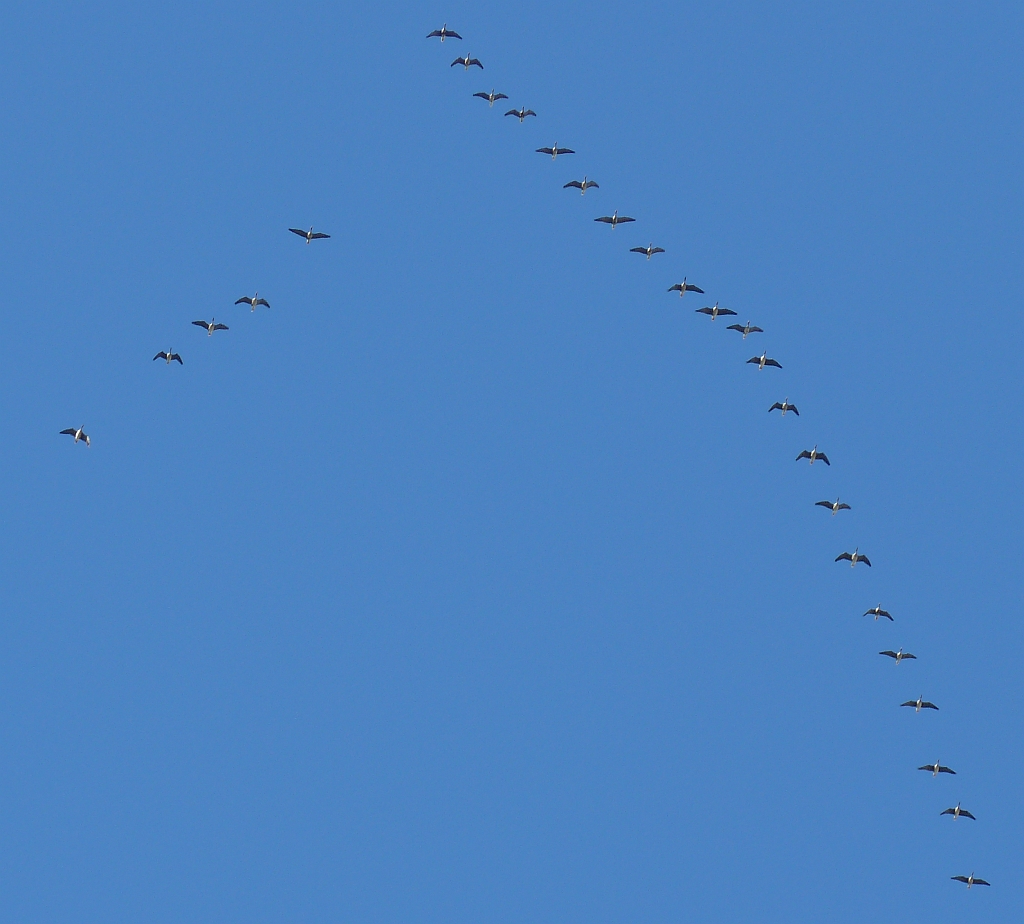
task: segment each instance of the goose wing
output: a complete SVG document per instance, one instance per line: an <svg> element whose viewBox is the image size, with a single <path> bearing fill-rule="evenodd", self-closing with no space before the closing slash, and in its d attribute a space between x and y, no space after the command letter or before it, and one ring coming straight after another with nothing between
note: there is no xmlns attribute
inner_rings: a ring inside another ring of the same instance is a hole
<svg viewBox="0 0 1024 924"><path fill-rule="evenodd" d="M667 290L668 292L679 291L684 291L684 288L682 284L675 284Z"/></svg>
<svg viewBox="0 0 1024 924"><path fill-rule="evenodd" d="M468 67L466 59L462 58L456 58L450 66L453 67L460 64Z"/></svg>
<svg viewBox="0 0 1024 924"><path fill-rule="evenodd" d="M506 94L500 93L496 94L495 94L493 98L495 101L501 99L507 99L509 98Z"/></svg>
<svg viewBox="0 0 1024 924"><path fill-rule="evenodd" d="M952 815L956 814L956 808L948 808L940 813L940 817L946 815Z"/></svg>
<svg viewBox="0 0 1024 924"><path fill-rule="evenodd" d="M781 410L783 407L783 403L775 402L769 409L769 413L777 409ZM737 329L738 325L734 325L727 329ZM827 503L826 501L821 503ZM831 506L831 504L828 505Z"/></svg>
<svg viewBox="0 0 1024 924"><path fill-rule="evenodd" d="M844 561L848 561L852 560L852 553L844 552L835 558L835 562Z"/></svg>
<svg viewBox="0 0 1024 924"><path fill-rule="evenodd" d="M981 882L978 880L972 880L966 876L959 875L955 876L952 876L951 879L957 881L965 883L969 883L972 881L976 883Z"/></svg>
<svg viewBox="0 0 1024 924"><path fill-rule="evenodd" d="M974 885L979 885L990 886L990 883L982 879L975 878L972 880Z"/></svg>
<svg viewBox="0 0 1024 924"><path fill-rule="evenodd" d="M908 701L901 704L900 703L901 707L912 707L917 708L919 702L915 701Z"/></svg>
<svg viewBox="0 0 1024 924"><path fill-rule="evenodd" d="M227 330L229 329L227 325L220 323L216 323L218 324L213 325L213 330Z"/></svg>
<svg viewBox="0 0 1024 924"><path fill-rule="evenodd" d="M523 113L522 117L524 118L528 116L532 116L536 117L537 114L532 110L527 110ZM573 153L575 152L571 152L569 153Z"/></svg>
<svg viewBox="0 0 1024 924"><path fill-rule="evenodd" d="M294 228L289 228L290 231L306 239L307 233L305 230L302 230Z"/></svg>
<svg viewBox="0 0 1024 924"><path fill-rule="evenodd" d="M891 658L896 659L899 657L897 652L890 650L886 650L878 653L881 655L887 656Z"/></svg>
<svg viewBox="0 0 1024 924"><path fill-rule="evenodd" d="M170 359L172 361L176 361L183 366L183 362L179 354L173 353L175 354L171 354Z"/></svg>
<svg viewBox="0 0 1024 924"><path fill-rule="evenodd" d="M788 405L788 410L795 414L796 416L800 416L798 409L794 406L792 405Z"/></svg>
<svg viewBox="0 0 1024 924"><path fill-rule="evenodd" d="M554 150L555 153L560 154L573 154L576 152L572 149L564 148L557 148L557 146Z"/></svg>
<svg viewBox="0 0 1024 924"><path fill-rule="evenodd" d="M937 768L939 773L946 773L952 775L956 775L956 772L950 768L941 765Z"/></svg>
<svg viewBox="0 0 1024 924"><path fill-rule="evenodd" d="M916 655L909 653L904 653L901 655L901 659L910 659L917 660Z"/></svg>
<svg viewBox="0 0 1024 924"><path fill-rule="evenodd" d="M553 154L555 149L548 147L543 147L535 150L535 152L539 153L543 153L549 156Z"/></svg>
<svg viewBox="0 0 1024 924"><path fill-rule="evenodd" d="M780 363L774 359L768 358L765 362L765 366L773 366L781 369L782 367ZM824 459L824 456L820 456L818 457ZM829 464L826 459L826 464Z"/></svg>
<svg viewBox="0 0 1024 924"><path fill-rule="evenodd" d="M700 294L704 294L704 290L695 285L691 284L686 284L686 291L691 291L696 292Z"/></svg>
<svg viewBox="0 0 1024 924"><path fill-rule="evenodd" d="M734 330L743 333L745 332L745 328L738 324L728 325L727 330ZM781 407L781 405L775 405L775 407Z"/></svg>
<svg viewBox="0 0 1024 924"><path fill-rule="evenodd" d="M921 703L921 707L930 709L938 711L938 707L934 704L926 701Z"/></svg>
<svg viewBox="0 0 1024 924"><path fill-rule="evenodd" d="M434 30L426 36L428 39L434 37L438 37L442 35L441 30Z"/></svg>
<svg viewBox="0 0 1024 924"><path fill-rule="evenodd" d="M830 462L825 454L821 453L817 453L816 458L824 461L826 465L830 467ZM771 364L774 360L768 360L768 363Z"/></svg>
<svg viewBox="0 0 1024 924"><path fill-rule="evenodd" d="M959 816L968 818L972 820L976 820L975 816L971 813L965 810L960 809Z"/></svg>
<svg viewBox="0 0 1024 924"><path fill-rule="evenodd" d="M662 253L666 252L663 248L659 247L655 247L650 251L652 254L657 253Z"/></svg>
<svg viewBox="0 0 1024 924"><path fill-rule="evenodd" d="M760 365L761 361L761 357L752 357L746 361L749 364L756 364ZM710 313L710 310L707 312ZM722 313L721 311L718 313Z"/></svg>
<svg viewBox="0 0 1024 924"><path fill-rule="evenodd" d="M446 30L443 33L444 36L461 40L462 36L452 31Z"/></svg>
<svg viewBox="0 0 1024 924"><path fill-rule="evenodd" d="M586 188L600 188L598 184L596 182L587 180L586 184Z"/></svg>
<svg viewBox="0 0 1024 924"><path fill-rule="evenodd" d="M603 217L594 218L595 222L607 223L611 224L613 220L611 216L601 216ZM673 288L678 288L677 286Z"/></svg>
<svg viewBox="0 0 1024 924"><path fill-rule="evenodd" d="M519 117L518 116L520 115L519 111L515 110L516 109L512 109L503 114L506 116L510 116L510 115Z"/></svg>
<svg viewBox="0 0 1024 924"><path fill-rule="evenodd" d="M310 235L311 239L325 239L330 238L330 234L319 232L317 232Z"/></svg>
<svg viewBox="0 0 1024 924"><path fill-rule="evenodd" d="M797 456L795 460L798 461L805 458L809 459L811 455L810 451L804 450ZM750 362L760 362L759 356L747 361Z"/></svg>
<svg viewBox="0 0 1024 924"><path fill-rule="evenodd" d="M648 252L647 248L636 247L630 249L630 252L634 252L642 254L647 254Z"/></svg>
<svg viewBox="0 0 1024 924"><path fill-rule="evenodd" d="M936 765L925 765L917 768L918 770L927 771L934 773L937 772ZM938 769L941 770L941 768Z"/></svg>
<svg viewBox="0 0 1024 924"><path fill-rule="evenodd" d="M757 326L750 326L746 329L748 333L757 332L763 332L763 329Z"/></svg>
<svg viewBox="0 0 1024 924"><path fill-rule="evenodd" d="M866 556L858 554L858 562L862 562L868 566L868 567L872 567L870 560ZM906 655L903 656L906 657Z"/></svg>
<svg viewBox="0 0 1024 924"><path fill-rule="evenodd" d="M571 188L582 189L583 187L581 181L571 181L565 184L564 184L563 188Z"/></svg>
<svg viewBox="0 0 1024 924"><path fill-rule="evenodd" d="M78 431L74 428L68 428L60 431L60 435L75 435Z"/></svg>
<svg viewBox="0 0 1024 924"><path fill-rule="evenodd" d="M490 101L492 97L488 93L482 92L473 93L473 97L478 97Z"/></svg>
<svg viewBox="0 0 1024 924"><path fill-rule="evenodd" d="M240 297L234 304L236 305L244 303L248 304L252 304L252 299L248 297Z"/></svg>
<svg viewBox="0 0 1024 924"><path fill-rule="evenodd" d="M154 361L158 359L167 359L167 354L163 352L158 352L153 358Z"/></svg>
<svg viewBox="0 0 1024 924"><path fill-rule="evenodd" d="M839 510L844 510L844 509L848 510L852 509L849 504L844 503L840 503L837 508ZM887 614L881 613L878 615L889 615Z"/></svg>
<svg viewBox="0 0 1024 924"><path fill-rule="evenodd" d="M695 313L700 313L705 314L710 316L714 313L714 309L707 307L703 307L701 308L695 309Z"/></svg>
<svg viewBox="0 0 1024 924"><path fill-rule="evenodd" d="M483 64L477 59L474 58L469 60L468 65L471 66L476 66L483 70Z"/></svg>
<svg viewBox="0 0 1024 924"><path fill-rule="evenodd" d="M822 506L831 510L833 507L833 503L827 500L823 500L815 503L816 506Z"/></svg>
<svg viewBox="0 0 1024 924"><path fill-rule="evenodd" d="M256 302L256 306L264 306L270 308L269 302L263 298L259 298Z"/></svg>
<svg viewBox="0 0 1024 924"><path fill-rule="evenodd" d="M722 316L733 316L737 314L737 312L733 310L725 308L718 308L718 314ZM691 291L689 284L687 287L687 291Z"/></svg>
<svg viewBox="0 0 1024 924"><path fill-rule="evenodd" d="M198 320L192 322L193 325L202 327L205 329L209 329L209 323L204 321Z"/></svg>

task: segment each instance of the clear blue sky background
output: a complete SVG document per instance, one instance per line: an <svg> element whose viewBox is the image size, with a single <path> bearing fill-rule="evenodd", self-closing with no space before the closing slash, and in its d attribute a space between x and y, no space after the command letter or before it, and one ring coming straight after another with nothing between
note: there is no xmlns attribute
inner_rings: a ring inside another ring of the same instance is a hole
<svg viewBox="0 0 1024 924"><path fill-rule="evenodd" d="M58 4L6 8L0 29L0 253L3 514L0 535L0 919L15 922L239 922L1004 921L1023 914L1021 475L1022 10L1019 4L746 4L466 3L110 4L92 12ZM719 300L766 330L747 342L692 309ZM470 95L493 87L539 114L522 125ZM309 248L286 230L313 224L334 237ZM708 293L680 300L665 290L686 275ZM840 494L854 509L833 519L813 502ZM616 209L638 220L613 232L592 219ZM994 885L969 892L948 877L974 870ZM257 288L273 307L254 313L232 301ZM743 361L765 348L785 366L759 372ZM441 45L423 37L446 21L466 38ZM189 322L213 315L231 328L209 339ZM934 779L914 768L939 757L959 775ZM556 141L578 152L554 163L532 152ZM601 185L584 198L561 185L586 173ZM896 666L875 652L903 645L920 659ZM941 708L918 716L897 704L922 694ZM89 450L57 432L83 423L94 440ZM448 67L466 51L485 62L483 73ZM832 563L858 545L873 569ZM793 462L816 442L833 466ZM653 241L668 251L648 262L627 250ZM978 822L938 817L960 799ZM150 361L169 346L184 356L183 368ZM787 396L801 417L766 412ZM878 602L896 623L860 617Z"/></svg>

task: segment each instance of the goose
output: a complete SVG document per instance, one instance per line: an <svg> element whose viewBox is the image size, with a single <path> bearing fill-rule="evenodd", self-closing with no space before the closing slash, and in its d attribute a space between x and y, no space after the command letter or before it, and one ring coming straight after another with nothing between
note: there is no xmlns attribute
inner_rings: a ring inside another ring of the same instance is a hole
<svg viewBox="0 0 1024 924"><path fill-rule="evenodd" d="M695 310L695 313L702 313L710 316L713 322L719 315L724 316L734 315L737 313L729 309L720 308L717 301L714 306L706 306Z"/></svg>
<svg viewBox="0 0 1024 924"><path fill-rule="evenodd" d="M834 517L840 510L850 510L851 506L845 503L841 503L838 497L835 502L824 500L815 503L816 506L822 506L830 509Z"/></svg>
<svg viewBox="0 0 1024 924"><path fill-rule="evenodd" d="M460 57L455 59L450 66L453 67L458 64L464 65L465 70L468 70L470 66L476 66L483 70L483 66L479 60L475 58L471 58L468 54L464 57Z"/></svg>
<svg viewBox="0 0 1024 924"><path fill-rule="evenodd" d="M923 709L930 709L938 711L938 707L931 702L925 701L920 697L915 701L908 701L901 704L901 707L913 707L915 712L919 712Z"/></svg>
<svg viewBox="0 0 1024 924"><path fill-rule="evenodd" d="M252 298L245 296L239 298L234 304L237 305L245 303L250 305L252 311L254 311L256 306L264 306L270 308L269 302L262 298L257 297L259 296L257 291Z"/></svg>
<svg viewBox="0 0 1024 924"><path fill-rule="evenodd" d="M82 441L89 447L91 447L91 441L88 435L84 433L84 427L78 428L70 428L60 431L60 435L72 435L75 443Z"/></svg>
<svg viewBox="0 0 1024 924"><path fill-rule="evenodd" d="M846 560L851 562L851 567L855 567L858 562L863 562L869 567L871 567L871 563L867 557L859 553L859 549L855 549L854 553L845 552L836 557L835 562Z"/></svg>
<svg viewBox="0 0 1024 924"><path fill-rule="evenodd" d="M972 820L976 820L975 816L966 810L962 810L959 801L955 807L948 808L940 813L940 816L951 815L955 820L960 817L966 817Z"/></svg>
<svg viewBox="0 0 1024 924"><path fill-rule="evenodd" d="M566 148L559 148L556 142L552 147L543 147L535 150L539 153L550 155L553 161L558 155L575 154L574 150Z"/></svg>
<svg viewBox="0 0 1024 924"><path fill-rule="evenodd" d="M889 619L890 621L894 621L890 613L882 609L879 603L875 608L870 609L863 614L862 616L873 615L876 622L880 616Z"/></svg>
<svg viewBox="0 0 1024 924"><path fill-rule="evenodd" d="M613 229L620 223L634 222L636 220L631 217L618 217L617 210L610 216L604 216L596 218L595 222L610 224Z"/></svg>
<svg viewBox="0 0 1024 924"><path fill-rule="evenodd" d="M961 876L963 875L952 876L951 880L962 882L967 884L968 890L974 885L990 886L990 883L982 879L976 878L973 872L968 876Z"/></svg>
<svg viewBox="0 0 1024 924"><path fill-rule="evenodd" d="M748 364L753 363L758 365L759 371L767 366L773 366L781 369L783 366L774 359L768 358L765 350L760 357L752 357L747 362Z"/></svg>
<svg viewBox="0 0 1024 924"><path fill-rule="evenodd" d="M493 87L490 93L479 92L472 95L475 97L487 100L489 104L489 107L493 107L494 101L502 99L508 99L509 97L502 93L495 93Z"/></svg>
<svg viewBox="0 0 1024 924"><path fill-rule="evenodd" d="M788 397L781 403L777 402L769 408L769 413L776 409L781 410L783 418L788 411L792 412L797 416L799 416L799 412L796 407L788 402Z"/></svg>
<svg viewBox="0 0 1024 924"><path fill-rule="evenodd" d="M442 44L446 38L462 39L461 35L449 29L448 31L445 23L440 30L433 30L426 38L439 37L441 42Z"/></svg>
<svg viewBox="0 0 1024 924"><path fill-rule="evenodd" d="M648 262L653 254L666 252L662 247L655 247L650 242L647 248L639 247L631 248L629 251L646 255Z"/></svg>
<svg viewBox="0 0 1024 924"><path fill-rule="evenodd" d="M818 459L822 460L826 465L830 467L830 463L827 456L823 453L817 450L816 444L810 451L804 450L796 457L796 461L806 458L809 459L809 464L813 465L814 462Z"/></svg>
<svg viewBox="0 0 1024 924"><path fill-rule="evenodd" d="M211 319L211 321L207 322L203 320L198 320L191 322L196 326L204 328L210 337L215 330L229 330L228 326L220 323L215 323L215 319Z"/></svg>
<svg viewBox="0 0 1024 924"><path fill-rule="evenodd" d="M312 225L308 231L309 232L294 228L289 229L291 232L304 238L307 244L309 244L313 240L330 238L330 235L325 233L319 232L314 233Z"/></svg>
<svg viewBox="0 0 1024 924"><path fill-rule="evenodd" d="M160 359L164 359L168 365L173 361L177 361L178 363L183 365L183 362L179 354L172 352L170 349L165 352L159 352L153 357L153 361Z"/></svg>
<svg viewBox="0 0 1024 924"><path fill-rule="evenodd" d="M916 769L931 772L934 778L940 773L944 773L952 775L956 775L956 772L950 768L942 765L937 761L932 765L925 765Z"/></svg>
<svg viewBox="0 0 1024 924"><path fill-rule="evenodd" d="M576 188L581 190L581 195L584 195L588 188L599 188L599 186L596 182L588 180L587 176L585 176L583 182L574 180L569 182L563 186L563 189L568 188Z"/></svg>
<svg viewBox="0 0 1024 924"><path fill-rule="evenodd" d="M728 330L734 330L740 332L744 341L750 333L759 332L764 332L760 327L754 326L748 321L745 325L734 324L727 327Z"/></svg>
<svg viewBox="0 0 1024 924"><path fill-rule="evenodd" d="M898 651L887 650L879 652L879 655L887 656L893 659L897 665L904 659L916 659L916 656L910 653L905 653L902 648Z"/></svg>
<svg viewBox="0 0 1024 924"><path fill-rule="evenodd" d="M512 109L504 113L506 117L510 115L518 117L519 121L522 123L528 115L536 117L537 114L531 109L527 109L524 107L519 110Z"/></svg>
<svg viewBox="0 0 1024 924"><path fill-rule="evenodd" d="M683 281L674 285L667 290L669 292L678 291L680 299L684 297L687 291L692 291L701 294L705 294L704 290L695 285L687 283L686 276Z"/></svg>

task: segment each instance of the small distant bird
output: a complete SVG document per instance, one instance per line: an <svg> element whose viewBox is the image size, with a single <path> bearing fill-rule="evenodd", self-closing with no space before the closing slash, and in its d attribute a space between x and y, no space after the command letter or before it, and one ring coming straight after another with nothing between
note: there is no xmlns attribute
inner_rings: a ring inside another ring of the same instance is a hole
<svg viewBox="0 0 1024 924"><path fill-rule="evenodd" d="M490 93L479 92L472 95L475 97L487 100L489 104L489 107L493 107L494 101L502 99L508 99L509 97L502 93L495 93L493 87Z"/></svg>
<svg viewBox="0 0 1024 924"><path fill-rule="evenodd" d="M631 248L630 252L640 253L646 255L647 260L649 261L652 255L666 252L662 247L655 247L650 242L647 248L639 247Z"/></svg>
<svg viewBox="0 0 1024 924"><path fill-rule="evenodd" d="M524 107L519 110L512 109L504 113L506 117L510 115L516 116L521 123L529 116L534 116L535 118L537 114L531 109L527 109Z"/></svg>
<svg viewBox="0 0 1024 924"><path fill-rule="evenodd" d="M307 244L309 244L313 240L330 238L330 235L325 233L319 232L314 233L312 225L308 231L309 232L294 228L289 229L291 232L304 238Z"/></svg>
<svg viewBox="0 0 1024 924"><path fill-rule="evenodd" d="M442 44L446 38L462 39L461 35L451 30L447 30L445 23L440 30L433 30L426 38L439 37Z"/></svg>
<svg viewBox="0 0 1024 924"><path fill-rule="evenodd" d="M854 553L845 552L836 557L835 561L851 561L851 567L855 567L858 562L863 562L869 567L871 567L871 563L867 557L859 553L859 549L855 549Z"/></svg>
<svg viewBox="0 0 1024 924"><path fill-rule="evenodd" d="M937 761L932 765L925 765L918 768L917 769L931 772L934 778L940 773L944 773L952 775L956 775L956 772L950 768L942 765Z"/></svg>
<svg viewBox="0 0 1024 924"><path fill-rule="evenodd" d="M940 813L940 816L947 815L951 815L955 820L961 816L976 820L975 816L966 810L962 810L959 801L956 806L945 810Z"/></svg>
<svg viewBox="0 0 1024 924"><path fill-rule="evenodd" d="M456 58L450 66L453 67L458 64L464 66L465 70L468 70L470 66L476 66L483 70L483 66L479 60L466 55L465 57Z"/></svg>
<svg viewBox="0 0 1024 924"><path fill-rule="evenodd" d="M680 298L684 297L686 292L689 291L695 292L699 294L705 294L704 290L695 285L687 283L686 276L683 281L674 285L667 290L669 292L678 291Z"/></svg>
<svg viewBox="0 0 1024 924"><path fill-rule="evenodd" d="M252 311L254 311L256 306L264 306L270 308L269 302L262 298L258 298L258 292L256 292L252 298L245 296L239 298L235 303L237 305L245 303L250 305Z"/></svg>
<svg viewBox="0 0 1024 924"><path fill-rule="evenodd" d="M938 711L938 707L931 702L925 701L920 697L915 701L908 701L901 704L901 707L911 707L915 708L915 712L919 712L923 709L930 709Z"/></svg>
<svg viewBox="0 0 1024 924"><path fill-rule="evenodd" d="M968 890L974 885L979 885L990 886L990 883L982 879L975 878L973 871L969 876L965 876L959 875L951 877L951 880L962 882L967 884Z"/></svg>
<svg viewBox="0 0 1024 924"><path fill-rule="evenodd" d="M815 503L816 506L822 506L831 510L833 517L841 510L848 510L852 508L847 503L841 503L838 497L835 502L824 500Z"/></svg>
<svg viewBox="0 0 1024 924"><path fill-rule="evenodd" d="M767 357L766 352L763 352L760 357L753 357L748 360L747 363L753 363L758 365L759 370L765 368L765 366L773 366L782 369L782 365L775 360Z"/></svg>
<svg viewBox="0 0 1024 924"><path fill-rule="evenodd" d="M902 648L898 651L887 650L879 652L879 654L894 659L895 663L898 664L903 660L908 659L916 659L916 656L910 653L905 653Z"/></svg>
<svg viewBox="0 0 1024 924"><path fill-rule="evenodd" d="M875 608L870 609L863 614L862 616L873 615L876 622L880 616L889 619L890 621L894 621L890 613L882 609L879 603Z"/></svg>
<svg viewBox="0 0 1024 924"><path fill-rule="evenodd" d="M70 428L60 431L60 435L72 435L76 444L80 441L84 441L87 447L91 447L91 441L88 435L84 433L84 427L78 428Z"/></svg>
<svg viewBox="0 0 1024 924"><path fill-rule="evenodd" d="M212 336L212 333L217 330L229 330L228 326L220 323L215 323L215 319L211 319L211 321L198 320L191 322L196 326L204 328L207 332L208 336Z"/></svg>
<svg viewBox="0 0 1024 924"><path fill-rule="evenodd" d="M566 148L559 148L557 143L551 147L543 147L535 150L537 151L535 152L550 155L553 160L559 155L574 154L574 150Z"/></svg>
<svg viewBox="0 0 1024 924"><path fill-rule="evenodd" d="M788 398L781 403L777 402L769 408L769 413L774 410L778 409L781 410L783 418L788 411L792 412L797 416L799 416L799 412L796 406L788 403Z"/></svg>
<svg viewBox="0 0 1024 924"><path fill-rule="evenodd" d="M796 461L806 458L809 459L811 466L818 459L822 460L826 465L830 467L830 463L827 456L823 453L817 450L816 444L810 451L804 450L796 457Z"/></svg>
<svg viewBox="0 0 1024 924"><path fill-rule="evenodd" d="M699 309L695 309L695 313L701 313L710 316L713 322L719 315L724 316L734 315L737 313L732 310L719 307L719 303L717 301L714 306L705 306Z"/></svg>
<svg viewBox="0 0 1024 924"><path fill-rule="evenodd" d="M593 219L597 222L610 224L613 229L620 223L634 222L636 220L631 217L618 217L617 210L610 216L604 216Z"/></svg>
<svg viewBox="0 0 1024 924"><path fill-rule="evenodd" d="M759 332L764 332L760 327L754 326L748 321L745 325L733 324L726 328L729 330L734 330L742 333L744 341L750 333Z"/></svg>
<svg viewBox="0 0 1024 924"><path fill-rule="evenodd" d="M581 190L581 195L584 195L588 188L599 188L599 185L593 181L589 181L585 175L583 182L574 180L567 183L562 188L576 188Z"/></svg>
<svg viewBox="0 0 1024 924"><path fill-rule="evenodd" d="M165 352L159 352L153 357L153 361L160 359L164 359L168 365L173 361L177 361L178 363L183 365L183 362L179 354L173 352L169 350Z"/></svg>

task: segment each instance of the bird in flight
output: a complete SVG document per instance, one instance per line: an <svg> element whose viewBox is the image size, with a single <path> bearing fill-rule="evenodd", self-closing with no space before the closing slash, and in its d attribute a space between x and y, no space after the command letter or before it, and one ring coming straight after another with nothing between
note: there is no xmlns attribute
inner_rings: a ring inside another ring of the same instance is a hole
<svg viewBox="0 0 1024 924"><path fill-rule="evenodd" d="M313 240L330 238L330 235L325 233L319 232L314 233L312 225L308 231L309 232L294 228L289 229L291 232L304 238L308 245Z"/></svg>
<svg viewBox="0 0 1024 924"><path fill-rule="evenodd" d="M889 619L890 621L894 621L890 613L882 609L879 603L875 608L870 609L863 614L862 616L873 615L876 622L880 616Z"/></svg>
<svg viewBox="0 0 1024 924"><path fill-rule="evenodd" d="M824 500L815 503L816 506L822 506L831 510L833 516L835 516L839 511L844 509L848 510L852 508L847 503L841 503L838 497L835 502Z"/></svg>
<svg viewBox="0 0 1024 924"><path fill-rule="evenodd" d="M470 66L476 66L482 70L483 66L479 60L475 58L471 58L468 54L464 57L460 57L455 59L450 66L453 67L458 64L464 65L465 70L468 70Z"/></svg>
<svg viewBox="0 0 1024 924"><path fill-rule="evenodd" d="M749 334L756 332L764 332L760 327L754 326L748 321L745 325L734 324L727 327L728 330L734 330L742 333L742 338L745 340Z"/></svg>
<svg viewBox="0 0 1024 924"><path fill-rule="evenodd" d="M686 292L689 291L695 292L699 294L705 294L704 290L695 285L687 283L686 276L683 281L674 285L667 290L669 292L678 291L680 298L684 297Z"/></svg>
<svg viewBox="0 0 1024 924"><path fill-rule="evenodd" d="M925 765L918 768L917 769L931 772L934 778L940 773L944 773L952 775L956 775L956 772L950 768L942 765L937 761L932 765Z"/></svg>
<svg viewBox="0 0 1024 924"><path fill-rule="evenodd" d="M781 403L777 402L769 408L769 413L777 409L781 411L783 418L788 411L793 412L796 416L800 416L797 407L789 403L787 398Z"/></svg>
<svg viewBox="0 0 1024 924"><path fill-rule="evenodd" d="M817 450L816 444L810 451L804 450L796 457L796 461L806 458L809 459L809 463L812 465L818 459L822 460L826 465L830 467L830 463L827 456L823 453Z"/></svg>
<svg viewBox="0 0 1024 924"><path fill-rule="evenodd" d="M78 428L70 428L60 431L60 435L72 435L75 443L82 441L89 447L91 447L91 441L88 435L84 433L84 427Z"/></svg>
<svg viewBox="0 0 1024 924"><path fill-rule="evenodd" d="M959 801L955 807L948 808L940 813L940 816L951 815L955 820L961 816L976 820L975 816L966 810L962 810Z"/></svg>
<svg viewBox="0 0 1024 924"><path fill-rule="evenodd" d="M511 115L518 117L519 121L522 123L528 115L536 117L537 114L531 109L527 109L524 107L519 110L511 109L505 113L505 117Z"/></svg>
<svg viewBox="0 0 1024 924"><path fill-rule="evenodd" d="M220 323L215 323L215 319L211 319L211 321L198 320L191 322L196 326L204 328L207 332L208 336L212 336L212 333L217 330L229 330L228 326Z"/></svg>
<svg viewBox="0 0 1024 924"><path fill-rule="evenodd" d="M731 309L720 308L717 301L714 306L705 306L699 309L695 309L695 313L702 313L710 316L713 322L719 315L724 316L734 315L737 313Z"/></svg>
<svg viewBox="0 0 1024 924"><path fill-rule="evenodd" d="M905 653L902 648L898 651L887 650L879 652L880 655L888 656L893 659L897 665L904 659L916 659L916 656L910 653Z"/></svg>
<svg viewBox="0 0 1024 924"><path fill-rule="evenodd" d="M617 210L610 216L604 216L596 218L595 222L610 224L613 229L620 223L634 222L636 220L631 217L618 217Z"/></svg>
<svg viewBox="0 0 1024 924"><path fill-rule="evenodd" d="M651 256L657 253L665 253L664 249L660 247L655 247L650 242L647 248L639 247L631 248L630 252L640 253L646 255L647 260L650 260Z"/></svg>
<svg viewBox="0 0 1024 924"><path fill-rule="evenodd" d="M562 188L575 188L581 190L581 195L584 195L588 188L599 188L599 185L595 182L590 180L585 176L583 181L574 180L567 183Z"/></svg>
<svg viewBox="0 0 1024 924"><path fill-rule="evenodd" d="M439 37L442 44L446 38L462 39L461 35L449 29L448 31L445 23L440 30L433 30L426 38Z"/></svg>
<svg viewBox="0 0 1024 924"><path fill-rule="evenodd" d="M931 702L925 701L920 697L915 701L908 701L901 704L901 707L913 707L915 712L919 712L923 709L930 709L938 711L938 707Z"/></svg>
<svg viewBox="0 0 1024 924"><path fill-rule="evenodd" d="M474 97L481 98L487 100L489 104L489 107L493 107L494 101L502 99L508 99L509 97L502 93L495 93L493 87L490 93L478 92L473 94Z"/></svg>
<svg viewBox="0 0 1024 924"><path fill-rule="evenodd" d="M781 369L783 366L774 359L767 357L766 352L763 352L761 356L748 359L747 363L753 363L758 365L759 370L765 368L765 366L773 366ZM719 313L724 313L724 311L720 311Z"/></svg>
<svg viewBox="0 0 1024 924"><path fill-rule="evenodd" d="M269 302L262 298L258 298L258 292L256 292L252 298L245 296L239 298L235 303L237 305L245 303L250 305L251 311L254 311L256 306L264 306L270 308Z"/></svg>
<svg viewBox="0 0 1024 924"><path fill-rule="evenodd" d="M559 155L574 154L574 150L566 148L559 148L557 143L551 147L543 147L535 150L537 151L535 152L550 155L553 160Z"/></svg>
<svg viewBox="0 0 1024 924"><path fill-rule="evenodd" d="M173 361L177 361L178 363L183 365L183 362L179 354L175 353L170 350L163 352L159 352L153 357L153 361L160 359L164 359L168 365Z"/></svg>
<svg viewBox="0 0 1024 924"><path fill-rule="evenodd" d="M951 880L962 882L967 884L968 890L974 885L979 885L990 886L990 883L982 879L975 878L973 871L969 876L965 876L959 875L951 877Z"/></svg>
<svg viewBox="0 0 1024 924"><path fill-rule="evenodd" d="M859 549L855 549L854 553L845 552L836 557L835 561L837 562L846 560L851 562L851 567L855 567L858 562L864 562L868 567L872 567L869 560L866 556L859 553Z"/></svg>

